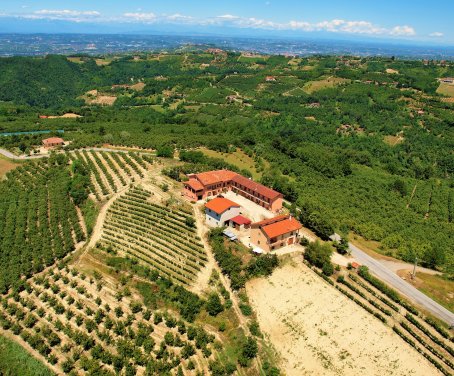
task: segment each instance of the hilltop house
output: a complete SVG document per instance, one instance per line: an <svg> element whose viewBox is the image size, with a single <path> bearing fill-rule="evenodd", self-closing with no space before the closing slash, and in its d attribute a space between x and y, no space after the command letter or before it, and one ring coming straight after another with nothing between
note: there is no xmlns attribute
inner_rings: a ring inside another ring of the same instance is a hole
<svg viewBox="0 0 454 376"><path fill-rule="evenodd" d="M222 197L217 197L207 202L205 206L206 222L209 226L214 227L221 227L229 224L229 221L233 218L240 216L240 205L232 201Z"/></svg>
<svg viewBox="0 0 454 376"><path fill-rule="evenodd" d="M184 182L183 195L192 201L203 200L216 195L221 194L230 190L237 194L242 196L265 208L274 212L281 211L282 205L283 195L276 191L234 172L227 170L218 170L195 174L188 175L189 180Z"/></svg>
<svg viewBox="0 0 454 376"><path fill-rule="evenodd" d="M278 249L285 246L298 243L300 238L299 235L299 230L303 227L296 219L289 215L281 215L279 216L251 224L251 243L267 252Z"/></svg>
<svg viewBox="0 0 454 376"><path fill-rule="evenodd" d="M268 82L275 82L276 80L277 79L273 76L266 76L265 81Z"/></svg>
<svg viewBox="0 0 454 376"><path fill-rule="evenodd" d="M44 139L42 142L43 146L47 148L55 147L64 146L64 141L62 138L56 137L50 137L52 138Z"/></svg>

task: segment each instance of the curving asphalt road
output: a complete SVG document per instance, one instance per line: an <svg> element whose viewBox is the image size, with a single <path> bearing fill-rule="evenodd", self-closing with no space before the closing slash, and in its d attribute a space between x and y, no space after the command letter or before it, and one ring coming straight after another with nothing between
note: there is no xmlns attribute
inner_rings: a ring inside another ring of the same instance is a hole
<svg viewBox="0 0 454 376"><path fill-rule="evenodd" d="M349 247L352 256L356 259L359 264L367 266L373 274L393 287L405 296L450 325L454 325L454 314L418 290L400 277L391 270L377 260L368 255L359 248L350 243L349 242Z"/></svg>

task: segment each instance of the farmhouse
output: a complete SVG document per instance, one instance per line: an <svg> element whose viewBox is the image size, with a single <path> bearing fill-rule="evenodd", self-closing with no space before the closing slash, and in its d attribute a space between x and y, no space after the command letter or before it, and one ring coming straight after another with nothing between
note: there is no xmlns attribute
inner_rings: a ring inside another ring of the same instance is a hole
<svg viewBox="0 0 454 376"><path fill-rule="evenodd" d="M53 147L64 146L64 141L62 138L56 137L50 137L52 138L44 139L42 142L44 147L49 148Z"/></svg>
<svg viewBox="0 0 454 376"><path fill-rule="evenodd" d="M233 218L240 216L240 205L228 199L221 197L217 197L207 202L205 206L206 222L209 226L214 227L221 227L229 224L229 221Z"/></svg>
<svg viewBox="0 0 454 376"><path fill-rule="evenodd" d="M450 77L445 77L447 78L441 78L440 81L444 83L453 84L454 82L454 78Z"/></svg>
<svg viewBox="0 0 454 376"><path fill-rule="evenodd" d="M268 82L275 82L276 80L277 79L273 76L266 76L265 81Z"/></svg>
<svg viewBox="0 0 454 376"><path fill-rule="evenodd" d="M218 170L195 174L188 175L189 180L184 183L183 195L192 201L197 201L226 192L230 190L273 212L277 212L281 210L282 206L283 195L282 194L259 183L253 181L237 173L227 170Z"/></svg>
<svg viewBox="0 0 454 376"><path fill-rule="evenodd" d="M289 215L282 215L251 224L251 243L259 247L267 252L289 245L294 244L299 242L299 230L303 227L296 219Z"/></svg>

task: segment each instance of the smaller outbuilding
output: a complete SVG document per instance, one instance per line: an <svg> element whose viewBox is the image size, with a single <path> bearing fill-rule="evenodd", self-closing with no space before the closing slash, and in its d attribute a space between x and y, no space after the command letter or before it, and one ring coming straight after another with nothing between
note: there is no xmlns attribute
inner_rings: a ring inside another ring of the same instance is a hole
<svg viewBox="0 0 454 376"><path fill-rule="evenodd" d="M241 215L239 215L230 219L230 226L234 228L239 231L246 229L249 229L251 224L251 220Z"/></svg>
<svg viewBox="0 0 454 376"><path fill-rule="evenodd" d="M63 139L58 137L50 137L52 138L44 139L42 142L43 146L47 148L63 146L65 145L65 143Z"/></svg>
<svg viewBox="0 0 454 376"><path fill-rule="evenodd" d="M211 227L220 227L229 225L229 222L231 219L240 215L240 205L228 199L221 197L216 197L205 204L206 223Z"/></svg>

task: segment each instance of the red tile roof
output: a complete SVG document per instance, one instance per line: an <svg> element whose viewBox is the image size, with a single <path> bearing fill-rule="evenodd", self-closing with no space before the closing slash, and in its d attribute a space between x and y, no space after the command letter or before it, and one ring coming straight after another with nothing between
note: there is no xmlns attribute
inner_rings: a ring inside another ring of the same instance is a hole
<svg viewBox="0 0 454 376"><path fill-rule="evenodd" d="M236 173L228 170L219 170L215 171L212 171L200 173L196 175L197 178L204 186L223 182L227 182L231 180L232 180L233 177L237 175Z"/></svg>
<svg viewBox="0 0 454 376"><path fill-rule="evenodd" d="M285 219L289 218L289 216L288 214L285 214L274 217L257 222L256 222L252 225L255 227L262 227L279 221Z"/></svg>
<svg viewBox="0 0 454 376"><path fill-rule="evenodd" d="M218 197L211 200L206 203L205 207L212 210L213 211L218 214L222 214L223 213L227 210L232 207L240 207L240 205L230 200L225 198Z"/></svg>
<svg viewBox="0 0 454 376"><path fill-rule="evenodd" d="M273 218L252 224L253 228L261 228L269 239L274 238L278 236L286 234L290 232L296 231L302 228L302 225L294 218L287 215L283 215Z"/></svg>
<svg viewBox="0 0 454 376"><path fill-rule="evenodd" d="M246 225L251 224L251 220L241 215L238 215L233 218L229 219L233 222L238 225Z"/></svg>
<svg viewBox="0 0 454 376"><path fill-rule="evenodd" d="M198 191L203 190L204 186L197 180L192 178L185 182L184 181L184 185L187 185L196 191Z"/></svg>
<svg viewBox="0 0 454 376"><path fill-rule="evenodd" d="M232 181L237 183L247 188L252 191L265 197L271 200L272 200L282 195L282 194L278 192L259 183L253 181L241 175L237 174L233 177Z"/></svg>
<svg viewBox="0 0 454 376"><path fill-rule="evenodd" d="M52 138L44 139L42 142L45 144L55 144L64 143L64 140L62 138L56 137L50 137Z"/></svg>

